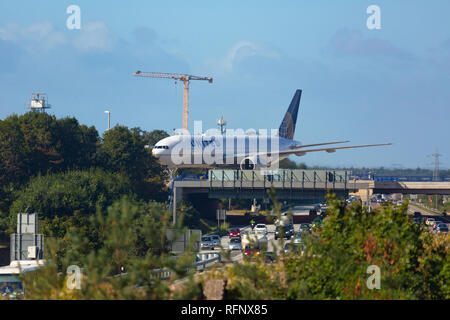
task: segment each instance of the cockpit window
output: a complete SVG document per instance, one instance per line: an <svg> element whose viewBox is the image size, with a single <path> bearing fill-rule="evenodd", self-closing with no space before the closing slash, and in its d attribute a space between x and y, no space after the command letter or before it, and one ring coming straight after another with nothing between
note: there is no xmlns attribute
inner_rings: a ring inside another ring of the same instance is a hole
<svg viewBox="0 0 450 320"><path fill-rule="evenodd" d="M154 149L164 149L168 150L170 148L167 146L155 146Z"/></svg>

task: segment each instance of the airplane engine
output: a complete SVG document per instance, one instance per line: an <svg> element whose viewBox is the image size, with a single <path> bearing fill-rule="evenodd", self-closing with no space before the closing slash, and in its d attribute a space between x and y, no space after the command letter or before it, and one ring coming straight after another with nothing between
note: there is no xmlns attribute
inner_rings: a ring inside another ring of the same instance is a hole
<svg viewBox="0 0 450 320"><path fill-rule="evenodd" d="M243 170L254 170L266 167L267 165L261 161L262 160L258 157L249 157L242 159L242 160L240 164L240 169Z"/></svg>

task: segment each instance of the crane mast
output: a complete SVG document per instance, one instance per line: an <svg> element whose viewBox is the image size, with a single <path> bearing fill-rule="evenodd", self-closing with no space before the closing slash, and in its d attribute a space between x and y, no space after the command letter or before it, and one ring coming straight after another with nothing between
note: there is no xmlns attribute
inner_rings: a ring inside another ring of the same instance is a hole
<svg viewBox="0 0 450 320"><path fill-rule="evenodd" d="M145 72L137 71L132 75L140 77L159 78L172 79L182 81L184 85L183 96L183 131L187 131L188 127L189 102L189 85L191 80L200 80L207 81L212 84L214 78L206 77L201 77L184 74L169 73L149 72Z"/></svg>

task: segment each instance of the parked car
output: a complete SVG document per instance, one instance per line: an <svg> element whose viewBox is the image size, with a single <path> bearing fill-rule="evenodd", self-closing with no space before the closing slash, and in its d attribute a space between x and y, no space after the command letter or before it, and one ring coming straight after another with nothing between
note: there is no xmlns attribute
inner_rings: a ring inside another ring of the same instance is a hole
<svg viewBox="0 0 450 320"><path fill-rule="evenodd" d="M427 224L425 225L430 225L431 226L435 221L435 219L433 218L427 218L425 222Z"/></svg>
<svg viewBox="0 0 450 320"><path fill-rule="evenodd" d="M275 240L277 240L280 236L280 235L284 238L290 239L294 234L294 226L291 224L284 226L277 226L275 230Z"/></svg>
<svg viewBox="0 0 450 320"><path fill-rule="evenodd" d="M268 230L267 231L267 226L264 224L257 224L254 229L257 234L267 234Z"/></svg>
<svg viewBox="0 0 450 320"><path fill-rule="evenodd" d="M443 223L441 223L437 225L436 230L437 233L448 233L449 230L447 224Z"/></svg>
<svg viewBox="0 0 450 320"><path fill-rule="evenodd" d="M239 228L231 228L229 229L228 230L228 234L230 238L233 237L239 237L241 236L241 232Z"/></svg>
<svg viewBox="0 0 450 320"><path fill-rule="evenodd" d="M201 241L201 249L204 250L214 250L214 242L211 236L202 236Z"/></svg>

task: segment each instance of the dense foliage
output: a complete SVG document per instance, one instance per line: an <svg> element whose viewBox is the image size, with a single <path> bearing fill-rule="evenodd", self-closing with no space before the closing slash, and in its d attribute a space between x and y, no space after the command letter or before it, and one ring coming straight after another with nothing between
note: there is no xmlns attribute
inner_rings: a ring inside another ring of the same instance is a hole
<svg viewBox="0 0 450 320"><path fill-rule="evenodd" d="M108 208L107 213L100 211L90 217L89 221L97 232L98 246L93 249L91 239L79 233L77 229L71 229L63 238L48 240L46 266L31 276L25 275L24 280L27 299L190 299L201 295L200 285L193 280L193 270L189 268L195 260L189 250L175 259L170 253L170 242L166 236L166 231L172 227L168 213L163 206L156 203L141 205L125 199L121 199ZM75 284L68 271L70 266L77 266L81 273L80 289L68 287L68 283ZM164 268L172 273L169 280L160 280L157 270ZM178 226L174 229L177 235L183 230Z"/></svg>
<svg viewBox="0 0 450 320"><path fill-rule="evenodd" d="M164 131L145 132L137 128L129 129L124 126L117 126L107 131L100 138L96 128L79 124L75 118L65 118L59 119L46 113L29 112L21 116L13 115L0 121L0 240L6 241L8 234L14 230L16 214L20 212L38 212L45 235L64 234L75 216L82 218L95 213L97 207L104 209L117 199L126 196L144 201L166 201L168 196L165 182L167 174L152 155L148 144L167 135Z"/></svg>
<svg viewBox="0 0 450 320"><path fill-rule="evenodd" d="M275 263L269 263L264 259L258 258L228 267L227 272L213 273L213 277L225 278L227 282L227 297L235 299L450 299L450 273L449 240L448 235L433 235L423 226L414 224L406 214L407 204L401 207L385 206L370 213L358 203L349 206L334 197L330 197L328 201L329 206L322 227L303 237L304 250L280 255ZM371 265L379 266L381 273L381 289L369 289L366 284L370 275L366 272ZM281 247L283 241L279 239Z"/></svg>

